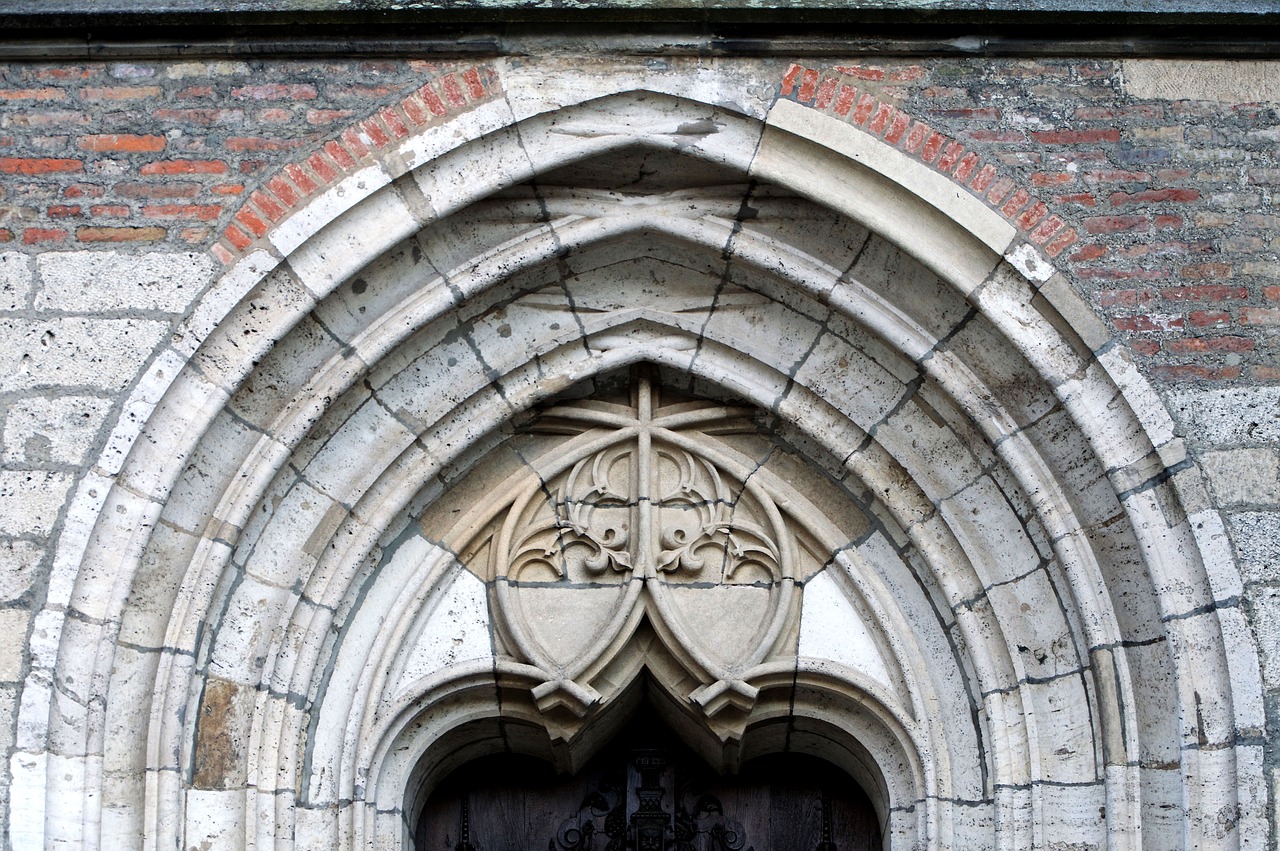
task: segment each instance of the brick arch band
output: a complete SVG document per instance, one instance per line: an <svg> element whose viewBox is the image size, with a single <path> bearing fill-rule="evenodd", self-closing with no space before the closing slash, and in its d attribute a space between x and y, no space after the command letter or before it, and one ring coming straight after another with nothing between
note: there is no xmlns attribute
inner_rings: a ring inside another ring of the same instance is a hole
<svg viewBox="0 0 1280 851"><path fill-rule="evenodd" d="M589 755L642 669L662 685L663 709L708 758L728 767L742 750L829 749L873 792L890 847L1042 847L1089 815L1094 843L1108 848L1237 846L1222 818L1254 818L1261 763L1246 731L1260 727L1257 672L1238 668L1239 613L1225 604L1239 583L1228 553L1213 549L1217 515L1198 506L1199 477L1152 393L1050 263L1064 227L1008 218L921 159L843 120L785 98L763 98L718 77L716 107L677 77L640 71L615 94L582 102L579 80L508 77L459 113L395 131L406 103L376 121L386 137L324 187L315 162L251 202L274 223L259 231L243 210L218 252L228 268L147 371L106 451L75 497L81 527L63 537L40 628L48 639L24 688L59 695L50 711L24 700L23 733L46 754L15 769L15 805L43 809L42 833L14 836L15 848L66 842L82 847L407 847L407 824L433 779L467 756L507 747L575 766ZM582 701L538 704L555 670L492 642L491 577L430 520L485 469L541 462L511 458L523 418L641 364L692 398L747 405L803 480L836 496L794 516L813 553L793 641L732 672L742 697L727 716L693 697L717 682L677 647L651 654L624 640L608 663L571 674ZM715 189L633 192L563 186L564 174L639 151L716 172ZM609 295L626 269L645 270L648 296L628 305ZM89 681L107 701L74 708L62 698ZM866 635L857 653L829 635Z"/></svg>

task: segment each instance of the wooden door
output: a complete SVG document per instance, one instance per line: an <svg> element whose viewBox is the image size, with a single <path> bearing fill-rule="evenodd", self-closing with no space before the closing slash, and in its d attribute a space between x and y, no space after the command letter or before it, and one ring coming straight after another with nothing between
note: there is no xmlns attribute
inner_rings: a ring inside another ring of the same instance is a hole
<svg viewBox="0 0 1280 851"><path fill-rule="evenodd" d="M428 801L416 833L418 851L770 851L878 851L882 844L874 811L864 792L842 772L816 757L779 754L752 760L737 777L718 777L690 751L667 736L632 728L574 777L556 777L545 763L530 758L506 755L477 760L449 776Z"/></svg>

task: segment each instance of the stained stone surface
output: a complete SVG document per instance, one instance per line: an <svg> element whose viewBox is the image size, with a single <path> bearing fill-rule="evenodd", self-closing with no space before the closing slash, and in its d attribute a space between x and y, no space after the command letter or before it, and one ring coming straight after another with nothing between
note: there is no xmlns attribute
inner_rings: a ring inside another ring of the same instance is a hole
<svg viewBox="0 0 1280 851"><path fill-rule="evenodd" d="M759 58L656 63L555 57L502 63L430 118L376 145L368 127L356 165L305 192L235 253L224 235L213 250L1 252L0 631L0 716L6 760L6 848L401 848L433 784L471 758L511 749L575 771L636 711L654 712L717 770L732 772L750 756L790 749L826 758L869 792L890 848L1274 848L1278 676L1276 393L1268 386L1153 386L1089 305L1050 244L911 151L888 142L891 116L874 133L828 109L777 96L788 64Z"/></svg>

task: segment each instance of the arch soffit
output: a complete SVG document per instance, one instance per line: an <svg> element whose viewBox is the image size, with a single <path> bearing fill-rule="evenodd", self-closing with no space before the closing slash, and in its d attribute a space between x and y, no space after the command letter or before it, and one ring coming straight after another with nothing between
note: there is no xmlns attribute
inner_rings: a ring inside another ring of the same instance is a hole
<svg viewBox="0 0 1280 851"><path fill-rule="evenodd" d="M511 130L501 131L508 135L506 156L499 154L497 161L509 164L504 168L494 169L495 181L450 194L440 183L451 169L441 167L428 176L421 170L405 172L414 177L417 194L402 177L394 186L389 186L391 175L385 173L366 184L367 195L354 205L350 197L343 202L349 205L345 211L331 217L327 227L312 227L310 237L304 237L305 227L298 232L292 251L286 251L288 263L299 280L318 297L323 286L339 283L404 236L421 227L423 223L463 205L455 199L482 197L500 183L510 183L533 176L543 170L601 150L611 145L632 144L634 137L604 141L594 140L568 150L560 146L542 153L541 162L528 147L529 138L542 138L529 122L537 121L536 117L518 125L517 139L509 139ZM938 206L923 204L919 199L935 195L938 188L920 185L919 175L896 175L898 184L910 187L905 203L901 189L894 194L887 178L875 177L875 181L887 184L881 193L873 195L875 211L882 217L885 209L906 203L913 212L922 205L917 221L928 222L927 232L915 239L909 234L896 235L899 243L918 253L925 262L937 264L939 256L951 258L944 278L958 285L970 295L994 281L990 274L1000 265L998 228L990 222L968 223L969 227L955 223L968 214L953 211L951 216L941 216ZM195 352L194 340L203 339L199 327L218 327L220 306L238 301L237 293L247 290L279 261L259 253L243 258L202 302L187 329L188 337L172 351L161 356L154 373L164 373L161 384L180 369L183 358ZM772 134L782 134L776 143L759 142L760 151L785 150L791 156L797 146L808 149L806 163L799 171L819 171L811 165L818 160L828 161L832 152L855 161L868 156L857 152L865 140L845 132L833 141L832 128L804 126L809 117L791 113L787 106L782 117L767 124L760 139L768 138ZM985 306L993 314L1000 314L1011 305L1024 311L1035 309L1028 306L1030 292L1052 278L1040 258L1032 258L1018 245L1004 258L1012 265L997 283L1008 285L987 287L996 295ZM776 161L768 160L743 162L734 143L727 151L699 145L683 147L684 152L713 157L719 156L742 167L744 172L782 183L798 180L797 172ZM359 246L364 253L356 255L345 270L324 280L307 271L332 260L336 249L351 247L344 234L350 233L357 221L366 227L354 229L366 232L369 224L376 224L384 238L379 244ZM1080 371L1077 364L1065 367L1041 354L1036 360L1053 383L1060 386ZM411 209L407 195L418 199L430 197L454 197L455 203L434 208L425 214L423 208ZM881 175L895 173L895 167L910 172L908 165L896 164L887 156L876 162L863 162ZM156 398L161 387L142 388L134 401L139 413L145 414L149 398ZM227 401L222 393L215 391L203 399L205 408L211 414ZM746 119L728 116L725 123L740 126L737 142L751 138ZM871 208L841 210L857 218L860 214L871 224L883 225L880 219L873 217ZM834 204L837 200L826 195L823 186L801 187L802 192ZM440 161L441 157L425 146L416 154L423 158L417 162ZM650 96L620 95L617 99L620 109L635 106L628 98L645 98ZM117 436L112 447L122 458L127 436ZM1132 458L1133 452L1121 452L1127 464L1143 461L1150 447L1141 455ZM493 140L482 140L473 144L481 145L488 156L493 156ZM127 475L140 466L132 460L118 466ZM166 437L179 445L194 438L170 434ZM961 265L975 255L982 260L974 260L972 269L962 270ZM324 215L317 211L311 221L313 225L334 209L330 205ZM460 159L470 152L457 148L450 156ZM1135 385L1131 376L1125 376L1126 389L1132 392ZM895 221L912 221L912 216L889 216ZM969 247L968 257L955 249L957 245ZM101 470L109 474L113 465L109 459ZM161 490L155 495L164 498L164 483L156 481ZM289 240L282 236L278 248L289 246ZM696 105L694 112L705 111L706 105ZM1041 319L1034 324L1044 330L1046 323ZM647 129L645 139L652 139L652 128ZM198 424L187 433L193 435L199 431ZM926 237L944 234L944 238L932 240ZM1165 456L1174 451L1164 445ZM141 547L135 544L129 551L137 552ZM717 140L724 141L733 134L726 134ZM386 176L379 190L376 182ZM981 233L975 240L973 227ZM658 133L664 143L671 140ZM483 128L483 119L474 124ZM520 146L518 153L511 145ZM108 484L104 479L97 485Z"/></svg>

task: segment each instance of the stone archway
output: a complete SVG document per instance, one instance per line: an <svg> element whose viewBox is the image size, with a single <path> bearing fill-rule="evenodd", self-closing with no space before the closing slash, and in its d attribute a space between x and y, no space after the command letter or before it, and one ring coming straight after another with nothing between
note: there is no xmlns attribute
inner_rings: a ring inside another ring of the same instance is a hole
<svg viewBox="0 0 1280 851"><path fill-rule="evenodd" d="M1097 846L1128 848L1185 836L1187 844L1234 841L1216 834L1258 772L1238 737L1257 685L1228 665L1216 602L1233 580L1192 531L1215 518L1192 500L1197 478L1139 380L1113 353L1093 353L1085 316L1039 251L988 210L850 127L785 103L716 107L668 92L633 90L588 103L496 102L406 142L385 169L323 197L231 267L135 398L142 431L115 442L81 495L84 535L65 539L42 627L57 645L40 651L24 696L25 734L48 743L48 758L22 769L45 813L42 835L15 837L15 848L64 840L85 847L152 847L207 840L213 847L405 847L405 806L424 777L470 749L512 747L512 731L536 731L526 747L563 748L565 765L591 750L574 725L599 701L554 653L539 661L495 646L487 585L422 524L489 459L510 451L526 412L637 363L651 363L689 397L740 402L767 413L779 465L833 496L815 516L859 516L827 528L821 565L804 590L824 628L791 648L772 638L745 681L730 660L714 671L673 629L654 657L616 655L621 672L668 663L682 712L704 694L706 740L730 754L736 729L715 721L723 707L821 742L844 736L883 796L890 846L1036 848L1065 825ZM619 184L648 155L682 188ZM869 657L830 639L861 625L890 683L869 674ZM95 682L106 703L66 703L82 682ZM436 663L406 676L405 652ZM449 655L456 637L488 653Z"/></svg>

